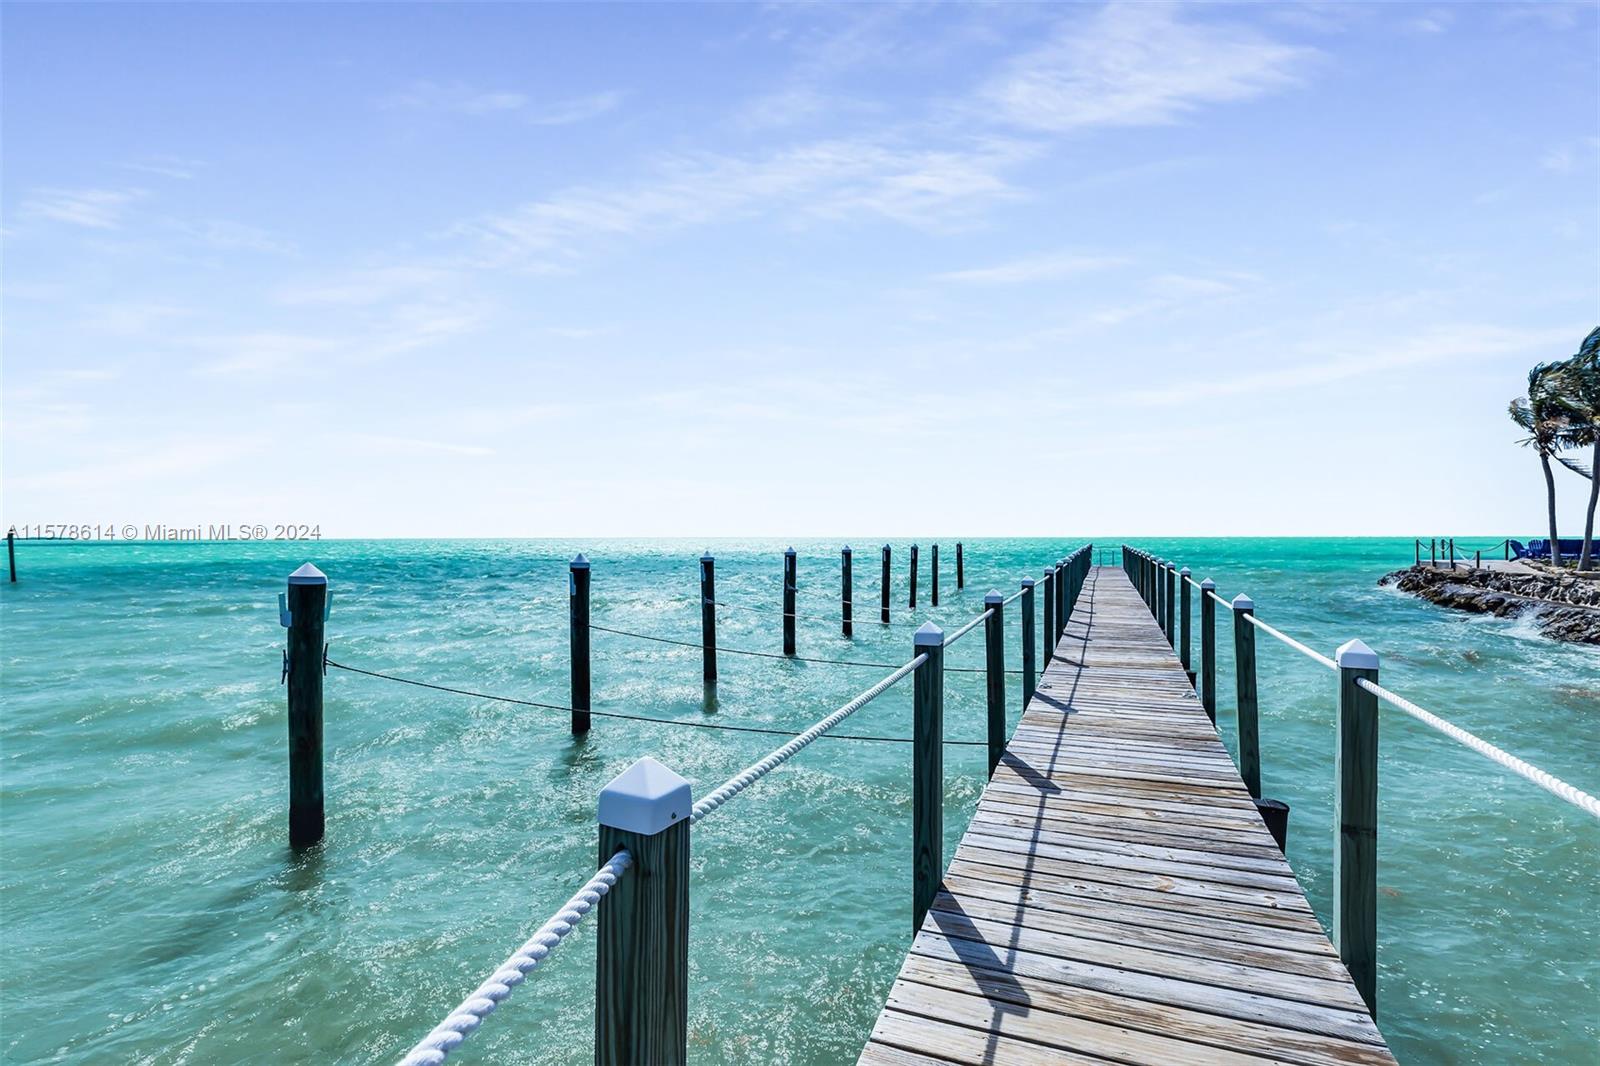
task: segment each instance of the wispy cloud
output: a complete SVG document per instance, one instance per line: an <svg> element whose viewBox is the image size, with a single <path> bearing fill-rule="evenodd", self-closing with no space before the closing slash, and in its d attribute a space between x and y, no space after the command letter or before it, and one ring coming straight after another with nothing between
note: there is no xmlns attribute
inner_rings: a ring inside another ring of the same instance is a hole
<svg viewBox="0 0 1600 1066"><path fill-rule="evenodd" d="M173 156L153 156L144 159L127 162L121 165L126 169L179 180L191 180L205 165L202 161L198 160Z"/></svg>
<svg viewBox="0 0 1600 1066"><path fill-rule="evenodd" d="M1058 131L1097 126L1132 126L1170 123L1203 105L1246 99L1297 83L1302 67L1317 54L1314 50L1278 41L1238 24L1203 21L1189 10L1162 4L1113 4L1086 18L1071 18L1062 24L1052 42L1017 59L981 90L981 97L1001 119L1022 127Z"/></svg>
<svg viewBox="0 0 1600 1066"><path fill-rule="evenodd" d="M837 140L808 143L759 157L704 154L668 158L657 163L646 180L620 186L577 186L500 214L484 217L460 227L460 232L478 236L500 254L567 254L585 239L636 235L731 219L759 210L785 210L794 219L834 219L869 214L915 225L946 227L980 204L1018 194L1005 179L1005 171L1035 153L1034 145L990 139L947 148L907 147L867 140Z"/></svg>
<svg viewBox="0 0 1600 1066"><path fill-rule="evenodd" d="M530 121L537 125L568 125L593 119L616 109L624 98L625 94L617 89L556 102L543 108L535 108L530 116Z"/></svg>
<svg viewBox="0 0 1600 1066"><path fill-rule="evenodd" d="M21 204L20 211L23 217L43 219L96 229L114 229L120 226L124 208L144 194L140 189L77 189L45 188L36 190Z"/></svg>
<svg viewBox="0 0 1600 1066"><path fill-rule="evenodd" d="M384 455L443 455L463 457L478 457L494 455L494 449L481 446L409 437L378 434L362 433L351 435L350 440L371 452Z"/></svg>
<svg viewBox="0 0 1600 1066"><path fill-rule="evenodd" d="M986 267L947 272L935 276L935 280L970 284L1001 285L1054 281L1122 266L1128 262L1127 258L1064 253L1053 253L1019 259Z"/></svg>
<svg viewBox="0 0 1600 1066"><path fill-rule="evenodd" d="M519 110L528 103L528 98L522 93L507 90L486 90L459 83L442 84L430 81L417 81L404 90L388 96L381 101L382 106L388 109L436 113L449 113L475 115Z"/></svg>

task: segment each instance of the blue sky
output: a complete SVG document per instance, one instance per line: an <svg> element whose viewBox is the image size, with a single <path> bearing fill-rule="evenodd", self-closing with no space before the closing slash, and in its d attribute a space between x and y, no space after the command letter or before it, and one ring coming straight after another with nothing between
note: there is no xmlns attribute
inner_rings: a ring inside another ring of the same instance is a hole
<svg viewBox="0 0 1600 1066"><path fill-rule="evenodd" d="M1600 68L1595 5L563 6L199 5L7 5L4 11L4 519L9 522L317 522L325 535L989 534L1538 532L1544 486L1504 412L1533 361L1567 356L1600 317ZM1585 482L1562 472L1564 526L1578 533Z"/></svg>

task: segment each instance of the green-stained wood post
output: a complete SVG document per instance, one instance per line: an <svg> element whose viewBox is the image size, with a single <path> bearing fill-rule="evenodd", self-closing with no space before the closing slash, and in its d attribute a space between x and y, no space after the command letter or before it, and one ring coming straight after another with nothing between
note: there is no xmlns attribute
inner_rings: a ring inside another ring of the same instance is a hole
<svg viewBox="0 0 1600 1066"><path fill-rule="evenodd" d="M797 557L794 549L790 547L784 552L783 586L783 655L792 656L796 654L796 634Z"/></svg>
<svg viewBox="0 0 1600 1066"><path fill-rule="evenodd" d="M700 558L702 610L703 681L714 683L717 679L716 606L713 556L708 551Z"/></svg>
<svg viewBox="0 0 1600 1066"><path fill-rule="evenodd" d="M632 863L598 905L595 994L595 1066L683 1066L687 1058L687 1001L692 790L688 781L648 756L636 762L601 790L598 807L600 864L608 863L620 849L628 850Z"/></svg>
<svg viewBox="0 0 1600 1066"><path fill-rule="evenodd" d="M1043 573L1042 593L1044 602L1043 623L1043 648L1042 665L1047 669L1054 656L1055 610L1054 575L1053 568L1046 568Z"/></svg>
<svg viewBox="0 0 1600 1066"><path fill-rule="evenodd" d="M891 546L887 543L882 546L881 553L881 595L880 622L885 625L890 623L890 607L892 576L891 567Z"/></svg>
<svg viewBox="0 0 1600 1066"><path fill-rule="evenodd" d="M935 607L939 606L939 547L938 543L932 543L930 560L931 566L931 594L930 598L931 606Z"/></svg>
<svg viewBox="0 0 1600 1066"><path fill-rule="evenodd" d="M1216 586L1212 579L1207 578L1200 583L1201 619L1201 695L1202 705L1212 724L1216 723L1216 612L1214 595Z"/></svg>
<svg viewBox="0 0 1600 1066"><path fill-rule="evenodd" d="M1377 956L1378 731L1379 721L1377 696L1357 685L1359 679L1378 684L1379 657L1359 639L1342 645L1334 655L1340 678L1335 767L1335 821L1337 835L1334 862L1333 938L1341 958L1371 1014L1376 1018Z"/></svg>
<svg viewBox="0 0 1600 1066"><path fill-rule="evenodd" d="M571 731L573 735L585 735L591 727L591 676L590 583L591 569L589 561L580 552L569 565L569 632Z"/></svg>
<svg viewBox="0 0 1600 1066"><path fill-rule="evenodd" d="M1176 647L1176 631L1175 621L1177 569L1174 563L1169 560L1165 564L1165 604L1164 609L1165 635L1170 647Z"/></svg>
<svg viewBox="0 0 1600 1066"><path fill-rule="evenodd" d="M328 606L328 580L321 570L307 562L287 577L287 589L280 607L280 620L287 629L286 670L289 774L289 835L291 848L302 849L322 841L325 830L324 787L324 703L325 620Z"/></svg>
<svg viewBox="0 0 1600 1066"><path fill-rule="evenodd" d="M943 710L944 634L940 627L930 621L919 627L914 636L914 656L926 656L925 661L914 671L913 787L913 936L919 930L942 881L943 797Z"/></svg>
<svg viewBox="0 0 1600 1066"><path fill-rule="evenodd" d="M909 608L914 611L917 605L917 592L919 561L919 547L914 543L910 548L909 575Z"/></svg>
<svg viewBox="0 0 1600 1066"><path fill-rule="evenodd" d="M1182 666L1186 673L1192 688L1195 684L1196 677L1192 662L1192 620L1191 569L1186 566L1179 570L1181 611L1180 638L1180 657Z"/></svg>
<svg viewBox="0 0 1600 1066"><path fill-rule="evenodd" d="M1036 692L1037 666L1035 639L1035 580L1025 577L1021 582L1021 641L1023 678L1022 706L1025 710Z"/></svg>
<svg viewBox="0 0 1600 1066"><path fill-rule="evenodd" d="M853 551L847 544L841 550L842 636L847 639L853 637Z"/></svg>
<svg viewBox="0 0 1600 1066"><path fill-rule="evenodd" d="M963 544L959 540L956 544L956 573L957 587L958 591L964 589L964 569Z"/></svg>
<svg viewBox="0 0 1600 1066"><path fill-rule="evenodd" d="M1003 639L1003 611L1004 597L995 589L985 595L984 604L989 613L985 623L985 647L988 759L988 777L992 775L1002 756L1006 741L1006 722L1004 698L1005 681Z"/></svg>
<svg viewBox="0 0 1600 1066"><path fill-rule="evenodd" d="M1241 776L1252 798L1259 799L1261 795L1256 666L1255 627L1249 620L1254 611L1253 599L1241 593L1232 600L1236 677L1238 750Z"/></svg>

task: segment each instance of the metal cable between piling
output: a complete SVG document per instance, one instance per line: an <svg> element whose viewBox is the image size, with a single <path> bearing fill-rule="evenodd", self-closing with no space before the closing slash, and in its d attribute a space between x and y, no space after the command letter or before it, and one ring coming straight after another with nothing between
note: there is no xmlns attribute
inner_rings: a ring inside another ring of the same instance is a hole
<svg viewBox="0 0 1600 1066"><path fill-rule="evenodd" d="M1466 746L1591 815L1600 819L1600 800L1453 724L1365 678L1354 679L1357 686Z"/></svg>
<svg viewBox="0 0 1600 1066"><path fill-rule="evenodd" d="M851 660L841 660L793 655L727 647L718 645L716 653L748 656L780 661L799 662L820 665L835 665L856 668L895 669L894 664ZM590 623L589 629L640 640L696 649L704 649L703 643L618 629ZM986 667L957 667L945 666L945 673L986 673ZM1021 670L1005 670L1006 674L1022 674Z"/></svg>
<svg viewBox="0 0 1600 1066"><path fill-rule="evenodd" d="M575 929L582 919L615 885L632 863L632 856L625 848L617 852L546 922L401 1060L400 1066L438 1066L478 1028L489 1014Z"/></svg>
<svg viewBox="0 0 1600 1066"><path fill-rule="evenodd" d="M568 706L484 693L460 688L440 685L350 666L328 659L326 665L345 671L417 687L492 701L560 711L586 713L591 716L672 726L765 735L795 737L801 736L804 730L789 730L772 727L745 726L716 722L663 718L612 711L573 708ZM912 743L914 738L906 737L828 733L825 739L888 743ZM985 746L988 741L947 739L943 743L948 746Z"/></svg>

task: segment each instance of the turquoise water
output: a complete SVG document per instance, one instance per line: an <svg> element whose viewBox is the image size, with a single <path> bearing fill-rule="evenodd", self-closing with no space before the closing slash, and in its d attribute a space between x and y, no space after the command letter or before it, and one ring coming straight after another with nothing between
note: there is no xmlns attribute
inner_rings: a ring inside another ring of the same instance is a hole
<svg viewBox="0 0 1600 1066"><path fill-rule="evenodd" d="M0 1055L8 1062L358 1062L391 1060L429 1029L594 870L596 791L635 758L651 753L709 790L782 739L600 719L586 741L569 737L565 714L432 692L333 670L327 678L328 837L323 847L296 857L286 848L286 748L276 596L290 571L309 558L330 574L332 658L352 665L558 704L567 702L566 559L580 549L593 559L595 623L697 641L699 542L346 541L311 544L20 547L21 584L0 586L3 668ZM1593 1062L1600 1030L1599 826L1565 804L1397 712L1384 712L1381 741L1380 1026L1404 1062ZM897 970L910 933L908 747L824 739L701 824L693 842L690 1039L694 1062L853 1063ZM1591 792L1600 791L1600 652L1543 641L1527 624L1451 613L1376 586L1380 574L1410 561L1409 540L1137 540L1256 600L1260 616L1325 652L1357 635L1382 654L1384 684ZM1290 861L1325 921L1329 894L1333 675L1263 635L1259 641L1264 791L1292 803ZM593 937L586 928L565 944L459 1052L459 1062L591 1062ZM714 713L723 721L800 729L876 679L881 672L723 655ZM707 714L698 650L595 634L596 708L696 720ZM838 541L798 543L800 654L898 663L910 656L910 627L880 627L862 607L853 643L837 636ZM721 612L723 646L779 651L780 542L715 542L719 598L765 610ZM972 616L990 585L1008 591L1083 539L967 541L968 589L955 593L952 538L943 539L942 608L918 612L951 627ZM948 854L981 790L983 748L947 752ZM947 733L983 737L982 674L948 675ZM907 736L910 686L893 689L841 729ZM855 539L857 600L877 603L879 540ZM1219 636L1221 726L1233 741L1230 630ZM894 620L904 622L905 544L896 541ZM950 665L981 666L978 634L949 651ZM1018 665L1016 608L1009 610L1008 666Z"/></svg>

